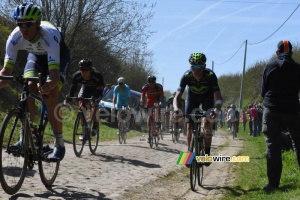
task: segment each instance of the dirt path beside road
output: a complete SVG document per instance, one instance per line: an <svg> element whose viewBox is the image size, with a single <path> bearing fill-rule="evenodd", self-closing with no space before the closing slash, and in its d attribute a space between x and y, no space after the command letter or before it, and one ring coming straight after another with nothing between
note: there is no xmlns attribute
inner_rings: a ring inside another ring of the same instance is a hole
<svg viewBox="0 0 300 200"><path fill-rule="evenodd" d="M215 198L222 196L224 191L219 188L224 188L229 186L234 177L233 173L229 173L234 169L233 163L214 163L209 167L204 169L204 188L197 187L197 192L191 192L189 184L189 180L185 166L179 165L175 165L181 151L185 153L187 149L185 139L182 135L180 144L174 144L171 140L171 135L167 134L161 142L158 148L151 149L146 141L141 141L137 138L129 139L126 145L119 145L117 141L101 143L96 155L91 155L87 145L80 158L75 156L71 144L66 144L67 152L65 158L61 163L59 174L52 188L45 188L40 180L37 166L32 170L29 171L21 189L16 195L10 196L5 193L0 188L0 199L109 199L184 199ZM228 133L217 133L213 140L213 146L212 153L217 152L227 156L237 155L238 151L242 148L242 140L236 140L234 142Z"/></svg>

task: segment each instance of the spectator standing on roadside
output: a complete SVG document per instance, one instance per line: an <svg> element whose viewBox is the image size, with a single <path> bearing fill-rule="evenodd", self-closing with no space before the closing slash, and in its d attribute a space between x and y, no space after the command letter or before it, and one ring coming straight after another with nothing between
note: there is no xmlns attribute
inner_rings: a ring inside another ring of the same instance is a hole
<svg viewBox="0 0 300 200"><path fill-rule="evenodd" d="M256 105L256 109L258 116L258 125L257 127L258 131L257 132L259 137L262 130L262 123L263 119L262 121L263 113L263 108L262 108L260 103L257 103Z"/></svg>
<svg viewBox="0 0 300 200"><path fill-rule="evenodd" d="M252 136L254 137L258 136L258 115L256 110L252 105L250 109L250 113L252 120L252 132L253 130Z"/></svg>
<svg viewBox="0 0 300 200"><path fill-rule="evenodd" d="M252 104L249 104L248 107L248 112L249 126L250 133L249 134L251 137L253 134L253 123L252 118L250 112L251 107L252 109Z"/></svg>
<svg viewBox="0 0 300 200"><path fill-rule="evenodd" d="M111 84L106 84L105 88L103 90L103 95L105 95L111 88Z"/></svg>
<svg viewBox="0 0 300 200"><path fill-rule="evenodd" d="M246 114L244 110L242 110L242 114L240 120L242 121L243 125L243 132L245 132L246 128L247 118Z"/></svg>
<svg viewBox="0 0 300 200"><path fill-rule="evenodd" d="M266 152L268 184L262 188L265 189L271 189L278 188L280 183L282 168L281 145L281 128L283 123L287 127L290 132L293 143L293 147L297 157L298 165L300 168L300 123L299 104L300 76L300 65L292 59L292 46L290 42L286 40L278 42L276 54L278 57L273 61L267 64L265 67L263 75L261 96L264 98L263 102L264 106L263 117L263 128L262 128L265 138L267 148Z"/></svg>

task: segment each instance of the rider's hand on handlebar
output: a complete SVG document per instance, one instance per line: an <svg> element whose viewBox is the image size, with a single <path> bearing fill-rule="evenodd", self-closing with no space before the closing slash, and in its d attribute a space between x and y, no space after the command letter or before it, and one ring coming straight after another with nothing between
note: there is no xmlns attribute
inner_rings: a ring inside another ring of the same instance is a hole
<svg viewBox="0 0 300 200"><path fill-rule="evenodd" d="M70 106L70 102L66 100L65 99L63 104L66 106Z"/></svg>
<svg viewBox="0 0 300 200"><path fill-rule="evenodd" d="M210 118L214 120L217 116L215 112L215 111L212 110L210 113Z"/></svg>
<svg viewBox="0 0 300 200"><path fill-rule="evenodd" d="M172 118L179 119L180 115L179 117L179 111L177 110L178 111L173 111L172 115L174 117Z"/></svg>

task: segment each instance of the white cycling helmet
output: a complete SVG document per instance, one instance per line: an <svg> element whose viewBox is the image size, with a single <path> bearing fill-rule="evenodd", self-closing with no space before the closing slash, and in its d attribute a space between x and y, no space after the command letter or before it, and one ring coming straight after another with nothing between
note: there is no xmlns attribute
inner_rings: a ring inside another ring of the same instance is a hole
<svg viewBox="0 0 300 200"><path fill-rule="evenodd" d="M121 77L119 78L118 79L118 83L123 83L124 85L125 81L125 78Z"/></svg>

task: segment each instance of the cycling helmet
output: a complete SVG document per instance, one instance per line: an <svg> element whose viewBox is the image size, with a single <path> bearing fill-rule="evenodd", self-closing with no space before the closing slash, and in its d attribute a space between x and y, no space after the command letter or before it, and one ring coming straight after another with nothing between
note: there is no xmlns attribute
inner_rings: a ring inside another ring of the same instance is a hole
<svg viewBox="0 0 300 200"><path fill-rule="evenodd" d="M125 78L121 77L119 78L118 79L118 83L123 83L124 85L125 81Z"/></svg>
<svg viewBox="0 0 300 200"><path fill-rule="evenodd" d="M156 81L156 77L154 76L148 76L147 80L149 81L147 82L155 82Z"/></svg>
<svg viewBox="0 0 300 200"><path fill-rule="evenodd" d="M230 107L232 108L236 108L235 104L231 104Z"/></svg>
<svg viewBox="0 0 300 200"><path fill-rule="evenodd" d="M80 69L83 70L81 69L90 70L92 69L92 60L91 60L87 58L80 60L78 66L79 64Z"/></svg>
<svg viewBox="0 0 300 200"><path fill-rule="evenodd" d="M199 53L195 52L196 53L193 53L190 55L189 62L191 65L198 65L205 64L206 62L206 57L203 53Z"/></svg>
<svg viewBox="0 0 300 200"><path fill-rule="evenodd" d="M37 20L41 18L42 16L41 10L40 7L32 3L28 2L26 2L16 7L14 11L13 17L15 20L20 19L30 19Z"/></svg>

